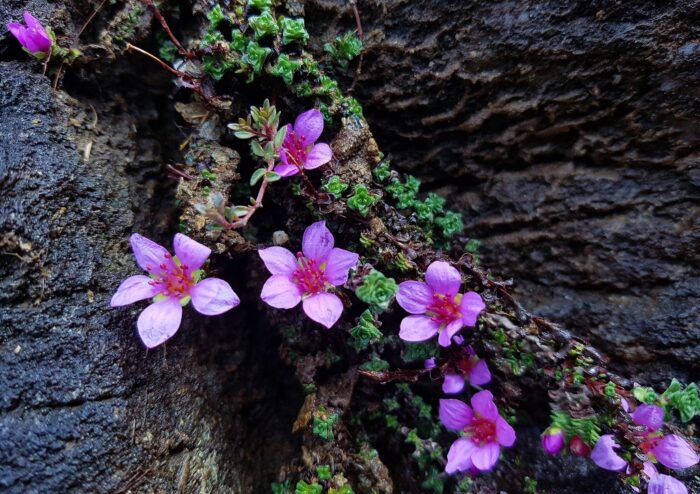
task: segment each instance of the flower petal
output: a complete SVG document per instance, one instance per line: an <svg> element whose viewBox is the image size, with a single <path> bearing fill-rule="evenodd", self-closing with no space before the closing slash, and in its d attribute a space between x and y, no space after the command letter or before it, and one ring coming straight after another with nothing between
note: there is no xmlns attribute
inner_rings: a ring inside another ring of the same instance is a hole
<svg viewBox="0 0 700 494"><path fill-rule="evenodd" d="M326 261L325 275L327 280L332 284L337 286L343 284L347 281L349 270L357 265L359 258L358 254L339 248L333 248L327 258Z"/></svg>
<svg viewBox="0 0 700 494"><path fill-rule="evenodd" d="M671 476L663 474L660 474L649 480L647 494L688 494L688 491L686 487L683 483Z"/></svg>
<svg viewBox="0 0 700 494"><path fill-rule="evenodd" d="M327 328L331 328L339 319L343 310L343 304L339 297L334 294L328 293L318 293L308 298L303 301L303 310L310 319L321 324Z"/></svg>
<svg viewBox="0 0 700 494"><path fill-rule="evenodd" d="M661 440L651 451L661 464L669 468L674 469L681 469L690 467L698 463L699 459L698 455L688 443L684 439L679 436L673 434L664 436Z"/></svg>
<svg viewBox="0 0 700 494"><path fill-rule="evenodd" d="M481 471L486 471L491 469L494 467L498 460L500 452L500 447L498 443L494 442L490 442L476 448L476 450L472 453L471 460L475 467Z"/></svg>
<svg viewBox="0 0 700 494"><path fill-rule="evenodd" d="M20 37L20 33L24 30L26 30L25 26L19 23L15 22L7 23L7 27L11 34L13 34L21 43Z"/></svg>
<svg viewBox="0 0 700 494"><path fill-rule="evenodd" d="M424 365L425 369L431 370L436 368L436 361L435 357L431 357L433 358L426 359L424 362Z"/></svg>
<svg viewBox="0 0 700 494"><path fill-rule="evenodd" d="M464 376L457 374L445 374L442 386L442 391L447 394L458 394L463 390L464 386Z"/></svg>
<svg viewBox="0 0 700 494"><path fill-rule="evenodd" d="M506 447L510 447L514 444L516 437L515 432L513 428L506 420L499 416L496 420L496 428L497 438L500 445Z"/></svg>
<svg viewBox="0 0 700 494"><path fill-rule="evenodd" d="M28 28L33 30L37 29L40 30L44 30L43 25L28 11L24 11L23 16L25 22Z"/></svg>
<svg viewBox="0 0 700 494"><path fill-rule="evenodd" d="M111 307L115 307L127 305L145 299L154 297L159 291L152 279L144 275L137 275L127 278L122 282L113 296L110 303Z"/></svg>
<svg viewBox="0 0 700 494"><path fill-rule="evenodd" d="M481 296L477 292L470 291L463 295L461 302L461 311L464 324L469 327L475 326L479 313L484 310L485 304Z"/></svg>
<svg viewBox="0 0 700 494"><path fill-rule="evenodd" d="M645 404L640 404L632 415L634 422L639 425L643 425L647 427L649 431L655 431L661 428L664 422L664 409L658 406Z"/></svg>
<svg viewBox="0 0 700 494"><path fill-rule="evenodd" d="M469 381L471 385L478 386L482 386L486 384L490 381L492 377L487 365L487 363L483 360L479 360L472 368L469 373Z"/></svg>
<svg viewBox="0 0 700 494"><path fill-rule="evenodd" d="M315 143L323 131L324 125L323 115L321 113L318 109L312 109L300 114L296 119L294 125L293 130L301 140L304 147Z"/></svg>
<svg viewBox="0 0 700 494"><path fill-rule="evenodd" d="M177 331L180 325L182 316L182 307L178 299L170 297L150 305L141 313L137 321L137 326L139 335L142 341L147 348L153 348L163 343L172 337Z"/></svg>
<svg viewBox="0 0 700 494"><path fill-rule="evenodd" d="M263 287L261 294L261 299L269 305L276 308L283 309L290 309L298 305L301 300L301 292L295 283L293 283L286 275L272 275L266 282Z"/></svg>
<svg viewBox="0 0 700 494"><path fill-rule="evenodd" d="M206 315L218 315L232 309L240 304L240 299L227 282L217 278L207 278L197 283L190 291L194 308L200 313Z"/></svg>
<svg viewBox="0 0 700 494"><path fill-rule="evenodd" d="M284 163L280 163L274 167L274 172L278 174L283 177L289 177L295 175L299 173L299 169L296 165Z"/></svg>
<svg viewBox="0 0 700 494"><path fill-rule="evenodd" d="M601 436L593 449L590 456L593 462L601 468L613 471L618 471L622 470L627 466L627 462L615 453L614 449L620 447L615 443L613 435L607 434L602 436Z"/></svg>
<svg viewBox="0 0 700 494"><path fill-rule="evenodd" d="M461 285L461 276L458 270L445 261L435 261L427 268L425 277L427 283L432 290L437 293L451 295L455 295L458 291Z"/></svg>
<svg viewBox="0 0 700 494"><path fill-rule="evenodd" d="M211 249L183 234L177 233L174 238L173 244L175 253L181 264L187 266L191 272L200 269L211 253Z"/></svg>
<svg viewBox="0 0 700 494"><path fill-rule="evenodd" d="M445 468L445 472L450 475L457 472L462 472L471 470L473 466L471 459L472 456L477 447L471 440L465 437L463 437L456 440L451 446L447 456L447 463Z"/></svg>
<svg viewBox="0 0 700 494"><path fill-rule="evenodd" d="M304 165L304 169L314 169L326 164L332 159L332 151L329 145L325 143L315 144L307 156Z"/></svg>
<svg viewBox="0 0 700 494"><path fill-rule="evenodd" d="M420 342L432 338L438 331L438 326L430 317L419 315L413 315L404 318L401 323L399 337L405 341L414 342Z"/></svg>
<svg viewBox="0 0 700 494"><path fill-rule="evenodd" d="M130 242L134 256L139 266L146 271L157 273L160 269L160 265L164 263L168 266L173 261L167 249L139 234L132 234L130 238Z"/></svg>
<svg viewBox="0 0 700 494"><path fill-rule="evenodd" d="M396 297L396 299L400 306L410 314L423 314L427 311L427 307L433 302L433 292L426 283L417 281L406 281L399 284L399 288Z"/></svg>
<svg viewBox="0 0 700 494"><path fill-rule="evenodd" d="M490 391L486 390L474 394L471 400L471 404L475 412L482 417L489 420L494 421L499 417L498 409L493 400L493 396Z"/></svg>
<svg viewBox="0 0 700 494"><path fill-rule="evenodd" d="M461 430L465 427L470 424L473 418L473 413L471 408L465 403L459 400L453 399L441 399L439 403L439 416L440 420L445 427L452 430Z"/></svg>
<svg viewBox="0 0 700 494"><path fill-rule="evenodd" d="M284 275L289 277L295 272L298 267L297 259L292 252L285 248L277 246L273 246L265 249L261 249L257 252L270 273L274 275Z"/></svg>
<svg viewBox="0 0 700 494"><path fill-rule="evenodd" d="M302 240L302 250L305 257L316 260L319 264L327 258L334 246L334 238L332 234L325 224L325 221L319 221L306 228Z"/></svg>

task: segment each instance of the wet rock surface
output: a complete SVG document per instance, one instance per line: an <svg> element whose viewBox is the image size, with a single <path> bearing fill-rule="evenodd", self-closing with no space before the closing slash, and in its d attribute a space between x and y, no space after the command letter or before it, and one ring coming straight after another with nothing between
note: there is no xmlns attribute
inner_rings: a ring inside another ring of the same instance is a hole
<svg viewBox="0 0 700 494"><path fill-rule="evenodd" d="M583 2L517 1L481 2L370 0L357 2L366 38L362 71L355 88L381 149L392 158L394 166L414 174L449 197L464 213L467 235L482 240L482 264L516 281L516 293L528 308L561 323L589 339L614 360L612 365L647 383L668 383L672 375L690 381L697 375L700 352L700 262L697 246L700 241L700 147L697 88L700 81L697 4L693 2ZM350 6L343 1L313 0L306 4L308 21L321 43L356 26Z"/></svg>

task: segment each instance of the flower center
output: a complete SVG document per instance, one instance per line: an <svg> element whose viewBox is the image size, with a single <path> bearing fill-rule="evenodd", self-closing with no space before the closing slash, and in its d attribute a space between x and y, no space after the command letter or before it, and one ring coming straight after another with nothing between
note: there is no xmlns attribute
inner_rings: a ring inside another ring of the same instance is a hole
<svg viewBox="0 0 700 494"><path fill-rule="evenodd" d="M656 436L647 436L644 441L639 444L639 448L648 456L651 456L650 451L654 449L662 437Z"/></svg>
<svg viewBox="0 0 700 494"><path fill-rule="evenodd" d="M177 259L172 257L168 252L164 256L164 262L159 265L157 272L151 265L147 266L147 270L154 278L148 283L159 288L161 294L170 297L175 297L180 299L189 295L189 291L195 283L187 265L181 265Z"/></svg>
<svg viewBox="0 0 700 494"><path fill-rule="evenodd" d="M298 262L298 267L293 274L292 278L295 284L302 289L305 294L314 294L324 291L326 283L325 270L325 266L317 264L317 260L305 258L301 252L297 254Z"/></svg>
<svg viewBox="0 0 700 494"><path fill-rule="evenodd" d="M428 307L426 315L430 316L432 320L442 326L447 324L462 317L459 304L461 295L450 296L437 293L439 294L434 294L432 303Z"/></svg>
<svg viewBox="0 0 700 494"><path fill-rule="evenodd" d="M286 152L287 159L289 163L295 165L302 169L309 151L304 146L301 138L295 131L291 131L286 135L284 143L284 152Z"/></svg>
<svg viewBox="0 0 700 494"><path fill-rule="evenodd" d="M496 441L496 426L494 422L484 418L476 416L469 425L464 428L464 430L474 443L480 446Z"/></svg>

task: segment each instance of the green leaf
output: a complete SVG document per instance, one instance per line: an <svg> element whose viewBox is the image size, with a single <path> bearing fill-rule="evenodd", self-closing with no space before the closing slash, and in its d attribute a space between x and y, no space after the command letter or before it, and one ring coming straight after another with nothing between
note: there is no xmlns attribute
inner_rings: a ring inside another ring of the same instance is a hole
<svg viewBox="0 0 700 494"><path fill-rule="evenodd" d="M272 7L272 0L248 0L248 4L247 4L249 8L254 8L260 10L268 9Z"/></svg>
<svg viewBox="0 0 700 494"><path fill-rule="evenodd" d="M218 27L219 24L226 19L226 17L220 6L221 5L217 5L207 13L207 17L211 24L211 27L214 28Z"/></svg>
<svg viewBox="0 0 700 494"><path fill-rule="evenodd" d="M655 391L651 388L647 387L635 387L632 392L634 397L639 401L647 404L651 404L655 403L657 399L657 395Z"/></svg>
<svg viewBox="0 0 700 494"><path fill-rule="evenodd" d="M300 480L296 485L295 490L295 494L321 494L323 490L322 486L316 483L309 484L302 480Z"/></svg>
<svg viewBox="0 0 700 494"><path fill-rule="evenodd" d="M257 74L261 72L267 57L271 52L271 49L266 47L262 47L257 43L252 41L246 46L246 50L241 61L252 68L253 72Z"/></svg>
<svg viewBox="0 0 700 494"><path fill-rule="evenodd" d="M277 150L281 148L285 139L287 130L289 126L285 125L278 130L275 136L273 144L274 144L274 148Z"/></svg>
<svg viewBox="0 0 700 494"><path fill-rule="evenodd" d="M332 473L331 469L329 465L320 465L316 466L316 472L320 480L325 481L330 480L332 477Z"/></svg>
<svg viewBox="0 0 700 494"><path fill-rule="evenodd" d="M383 335L376 325L375 319L370 310L365 310L360 317L356 326L350 330L351 339L350 344L358 351L365 349L372 343L380 340Z"/></svg>
<svg viewBox="0 0 700 494"><path fill-rule="evenodd" d="M253 140L250 144L251 150L254 155L260 157L264 157L265 153L265 152L258 141L257 140Z"/></svg>
<svg viewBox="0 0 700 494"><path fill-rule="evenodd" d="M258 168L252 173L250 181L250 185L253 186L265 175L267 171L266 168Z"/></svg>
<svg viewBox="0 0 700 494"><path fill-rule="evenodd" d="M271 73L273 75L282 78L287 85L292 85L294 75L301 67L303 62L296 60L292 60L285 54L281 54L278 58L276 65L272 68Z"/></svg>
<svg viewBox="0 0 700 494"><path fill-rule="evenodd" d="M332 194L336 196L336 197L340 197L343 193L349 186L349 185L341 181L337 175L334 175L322 186L323 190Z"/></svg>
<svg viewBox="0 0 700 494"><path fill-rule="evenodd" d="M281 179L283 177L277 173L273 171L269 171L271 172L266 172L265 176L268 182L275 182Z"/></svg>

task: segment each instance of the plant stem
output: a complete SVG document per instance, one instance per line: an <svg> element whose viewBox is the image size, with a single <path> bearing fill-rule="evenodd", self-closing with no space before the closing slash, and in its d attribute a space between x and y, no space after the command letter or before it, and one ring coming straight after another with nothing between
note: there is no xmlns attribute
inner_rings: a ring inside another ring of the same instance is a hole
<svg viewBox="0 0 700 494"><path fill-rule="evenodd" d="M151 11L155 17L159 22L179 51L180 55L189 59L193 58L192 53L185 49L176 37L175 37L164 18L157 7L155 5L152 0L144 0L144 1Z"/></svg>
<svg viewBox="0 0 700 494"><path fill-rule="evenodd" d="M254 203L247 214L242 218L229 225L229 229L236 229L246 226L250 219L257 210L263 206L263 199L269 182L267 177L267 173L272 172L275 165L274 159L272 159L267 162L267 168L266 173L263 177L263 180Z"/></svg>

